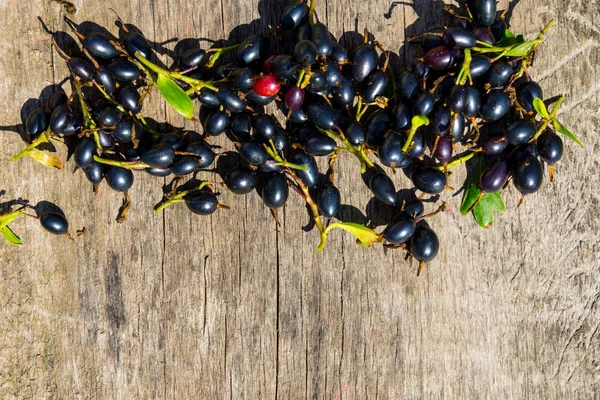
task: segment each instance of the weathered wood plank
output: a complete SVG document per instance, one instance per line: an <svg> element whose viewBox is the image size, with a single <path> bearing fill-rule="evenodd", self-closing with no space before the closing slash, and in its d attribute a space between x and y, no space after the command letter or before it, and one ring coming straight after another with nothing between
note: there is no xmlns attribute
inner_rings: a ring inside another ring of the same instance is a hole
<svg viewBox="0 0 600 400"><path fill-rule="evenodd" d="M514 30L532 36L552 17L558 21L538 53L533 75L539 78L546 96L567 95L567 102L560 118L587 143L584 150L568 144L554 181L515 210L518 198L514 190L509 188L508 210L491 230L480 230L470 218L458 218L459 196L450 199L451 209L431 222L443 241L441 253L419 278L402 253L356 247L352 237L335 231L324 254L315 252L316 234L300 230L309 221L299 198L295 196L280 214L282 225L278 230L255 192L241 198L224 190L220 200L233 208L203 219L191 216L184 207L173 206L158 217L151 214L165 181L137 174L132 195L136 201L125 226L113 221L121 198L104 188L95 196L83 175L46 169L26 159L12 164L9 157L23 147L15 133L3 130L20 122L21 105L66 74L65 66L50 51L48 38L36 19L39 14L51 29L66 30L58 5L38 0L24 4L11 0L0 3L1 60L0 87L7 100L0 105L2 186L9 196L56 202L68 214L73 230L86 226L87 234L73 243L43 234L34 219L18 222L14 227L27 244L19 249L0 243L0 397L205 398L413 398L417 397L590 398L600 390L599 268L598 158L600 32L596 26L598 15L594 5L546 0L523 0L517 3L512 20ZM240 39L274 25L285 2L266 0L241 3L230 0L207 2L134 0L128 3L108 0L99 4L77 1L77 21L91 20L116 32L110 7L169 51L175 47L172 38ZM394 7L382 0L363 2L341 0L318 3L318 13L336 36L356 44L365 24L386 47L400 52L400 59L411 59L415 49L402 47L405 27L411 35L442 21L440 1L423 1ZM337 174L345 201L370 216L376 207L359 179L356 162L343 154ZM175 125L201 130L200 123L186 123L156 97L146 111L158 120L168 119ZM398 172L394 177L399 187L409 187L408 179Z"/></svg>

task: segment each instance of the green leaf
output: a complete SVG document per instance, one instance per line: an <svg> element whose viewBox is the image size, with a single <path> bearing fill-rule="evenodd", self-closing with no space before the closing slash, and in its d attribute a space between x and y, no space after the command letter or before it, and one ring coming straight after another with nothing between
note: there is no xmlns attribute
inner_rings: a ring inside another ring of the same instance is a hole
<svg viewBox="0 0 600 400"><path fill-rule="evenodd" d="M566 128L556 119L553 119L553 124L556 130L560 132L562 134L566 136L582 147L584 147L583 143L571 132Z"/></svg>
<svg viewBox="0 0 600 400"><path fill-rule="evenodd" d="M504 56L509 57L517 57L526 56L531 51L533 47L541 42L541 40L537 39L531 41L525 42L514 46L505 52L504 51Z"/></svg>
<svg viewBox="0 0 600 400"><path fill-rule="evenodd" d="M415 129L416 129L424 125L429 125L429 120L426 116L422 115L417 115L413 117L411 122L412 124L412 128Z"/></svg>
<svg viewBox="0 0 600 400"><path fill-rule="evenodd" d="M55 167L59 169L63 169L63 162L55 155L48 152L35 149L30 149L27 154L36 161L48 167Z"/></svg>
<svg viewBox="0 0 600 400"><path fill-rule="evenodd" d="M473 209L473 215L476 221L481 227L485 228L489 228L493 224L494 220L494 211L505 211L505 206L499 193L495 192L493 193L488 193L482 196L480 201L477 203Z"/></svg>
<svg viewBox="0 0 600 400"><path fill-rule="evenodd" d="M159 73L156 81L156 85L166 101L178 112L186 118L191 119L194 113L194 109L193 102L186 93L180 86L167 76Z"/></svg>
<svg viewBox="0 0 600 400"><path fill-rule="evenodd" d="M503 38L508 39L514 39L515 37L513 33L509 29L505 29L503 34Z"/></svg>
<svg viewBox="0 0 600 400"><path fill-rule="evenodd" d="M5 226L0 229L0 231L5 238L11 243L17 245L21 245L22 243L21 239L7 226Z"/></svg>
<svg viewBox="0 0 600 400"><path fill-rule="evenodd" d="M538 115L545 119L550 119L550 116L544 103L539 97L535 97L533 101L533 106L536 111Z"/></svg>
<svg viewBox="0 0 600 400"><path fill-rule="evenodd" d="M347 222L342 223L335 223L330 225L326 228L325 233L328 233L331 229L336 228L342 229L347 231L354 235L357 239L359 246L363 246L370 247L373 243L382 242L382 237L373 230L363 225L355 223Z"/></svg>
<svg viewBox="0 0 600 400"><path fill-rule="evenodd" d="M463 216L467 215L475 203L479 198L481 192L478 185L476 181L470 179L468 185L463 197L460 209L460 211Z"/></svg>

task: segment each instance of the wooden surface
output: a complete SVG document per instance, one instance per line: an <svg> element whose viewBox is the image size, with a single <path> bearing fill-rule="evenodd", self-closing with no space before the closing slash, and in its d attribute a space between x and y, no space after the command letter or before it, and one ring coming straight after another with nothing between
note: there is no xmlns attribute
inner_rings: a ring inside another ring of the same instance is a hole
<svg viewBox="0 0 600 400"><path fill-rule="evenodd" d="M514 9L512 27L532 38L551 17L558 21L539 50L533 74L541 83L546 97L562 94L568 97L560 118L587 144L584 150L569 142L555 179L516 210L518 196L512 187L505 196L508 209L491 230L479 229L471 218L458 218L459 196L450 199L451 209L431 221L443 244L439 257L416 278L416 265L404 260L403 253L356 247L353 238L339 231L332 234L325 252L316 253L317 234L300 229L309 221L298 195L283 210L279 232L256 193L237 198L225 190L221 201L233 207L208 218L193 216L183 207L168 208L162 216L153 216L152 207L160 198L162 179L137 174L132 194L135 202L125 225L114 222L121 198L104 187L96 196L81 173L72 174L72 160L64 170L49 170L27 158L12 164L9 159L24 146L13 131L0 132L0 189L7 190L2 202L19 197L56 202L69 217L72 232L85 226L87 233L73 242L44 233L37 222L27 218L12 225L26 244L19 248L0 242L0 398L145 398L248 399L279 398L359 399L372 398L591 398L600 391L599 172L600 15L596 1L521 0ZM75 0L77 22L90 20L117 32L110 7L156 42L177 38L239 39L276 23L285 2L273 1L104 0L100 1ZM21 106L67 74L64 65L50 50L49 41L36 18L40 16L52 30L66 30L59 5L43 0L0 2L0 92L0 124L5 130L20 123ZM423 0L397 5L386 19L391 4L385 1L319 1L318 12L336 37L366 25L388 49L400 49L406 29L410 35L442 21L439 1ZM356 161L346 156L338 173L344 201L364 211L370 195L359 182ZM156 98L147 114L180 126L185 122ZM397 187L409 187L406 177L396 174Z"/></svg>

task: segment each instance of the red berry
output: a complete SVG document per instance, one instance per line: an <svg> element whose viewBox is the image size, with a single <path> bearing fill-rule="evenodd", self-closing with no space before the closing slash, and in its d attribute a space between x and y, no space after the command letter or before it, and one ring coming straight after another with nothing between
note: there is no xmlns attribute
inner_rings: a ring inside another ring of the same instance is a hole
<svg viewBox="0 0 600 400"><path fill-rule="evenodd" d="M280 91L280 86L275 75L265 75L257 78L253 86L253 89L255 93L261 96L266 96L268 97L276 95Z"/></svg>

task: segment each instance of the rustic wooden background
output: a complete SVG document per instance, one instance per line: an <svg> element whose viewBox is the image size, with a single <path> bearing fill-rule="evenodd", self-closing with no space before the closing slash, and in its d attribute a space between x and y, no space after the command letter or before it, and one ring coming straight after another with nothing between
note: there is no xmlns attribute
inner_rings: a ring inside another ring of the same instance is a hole
<svg viewBox="0 0 600 400"><path fill-rule="evenodd" d="M548 97L563 94L568 98L560 118L587 144L584 150L569 142L555 180L515 210L518 198L513 188L506 193L508 210L489 231L477 228L472 218L458 218L459 196L450 199L451 209L430 221L441 237L442 251L417 279L415 264L404 260L402 253L356 247L352 237L335 231L325 252L316 253L317 234L300 230L308 219L297 195L283 210L279 232L255 193L240 198L224 191L223 202L233 207L208 218L193 217L184 207L172 207L159 217L150 210L160 197L162 180L138 174L132 194L136 201L124 226L114 222L121 197L104 188L96 196L81 173L72 174L72 161L63 171L47 169L27 158L12 164L9 157L24 147L11 127L19 124L23 103L31 109L43 88L61 80L67 70L52 52L38 16L53 30L66 30L59 4L42 0L1 0L0 5L0 92L4 94L0 107L0 189L7 191L1 202L18 197L55 202L68 214L72 232L85 226L87 234L73 241L45 234L35 220L27 219L12 224L25 243L21 248L0 242L0 398L9 398L303 398L589 398L600 391L599 177L600 41L598 1L522 0L514 7L513 29L532 37L553 17L558 22L539 51L534 73ZM187 38L241 38L275 23L286 1L89 0L75 0L77 21L93 21L117 33L111 7L157 42ZM408 1L391 9L388 1L323 0L318 3L319 14L337 37L366 25L385 46L396 51L401 47L406 29L413 34L442 21L439 0ZM345 157L339 177L345 201L363 210L369 196L366 188L348 189L358 180L355 161ZM148 114L181 126L185 122L156 98ZM404 176L395 175L399 186L409 186Z"/></svg>

